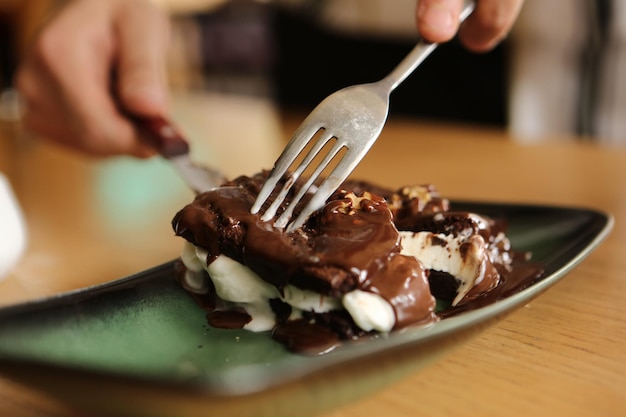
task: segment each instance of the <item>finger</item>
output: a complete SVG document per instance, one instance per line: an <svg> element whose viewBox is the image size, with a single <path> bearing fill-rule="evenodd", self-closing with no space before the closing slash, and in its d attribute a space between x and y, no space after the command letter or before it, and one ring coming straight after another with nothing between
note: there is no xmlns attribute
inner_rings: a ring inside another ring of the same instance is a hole
<svg viewBox="0 0 626 417"><path fill-rule="evenodd" d="M476 52L484 52L493 48L504 39L511 29L520 11L523 4L523 0L481 0L477 2L475 10L468 18L463 25L460 32L459 37L462 43L469 49Z"/></svg>
<svg viewBox="0 0 626 417"><path fill-rule="evenodd" d="M57 44L57 48L68 48L62 56L66 57L63 62L56 60L50 64L53 69L68 119L76 135L72 140L87 153L100 156L127 154L142 157L150 156L155 153L140 140L136 130L129 120L120 113L116 97L111 94L111 78L116 44L117 40L112 30L108 25L113 16L97 21L103 27L86 29L77 32L91 34L91 39L67 46ZM69 14L65 17L76 21L85 13L78 8L72 9L76 16ZM99 7L101 2L84 2L85 7ZM113 13L112 8L105 8L89 12ZM59 27L71 27L66 24Z"/></svg>
<svg viewBox="0 0 626 417"><path fill-rule="evenodd" d="M26 131L32 134L50 139L56 142L66 143L68 137L72 137L72 133L68 130L69 124L61 122L68 119L62 112L61 107L54 102L46 99L54 96L55 92L53 86L53 82L47 77L45 73L40 73L33 59L29 58L28 65L19 67L16 74L14 82L20 94L23 105L21 118L22 124Z"/></svg>
<svg viewBox="0 0 626 417"><path fill-rule="evenodd" d="M67 126L58 122L59 118L57 117L49 117L49 112L31 104L27 104L26 110L22 116L22 123L26 132L31 134L38 138L42 138L65 145L70 145L72 141L70 139L73 135L67 128Z"/></svg>
<svg viewBox="0 0 626 417"><path fill-rule="evenodd" d="M136 2L133 7L127 7L120 10L121 15L115 20L118 24L115 29L119 38L119 46L117 52L117 93L124 109L132 113L147 116L153 116L164 115L167 111L166 70L166 58L169 36L169 23L164 13L152 5Z"/></svg>
<svg viewBox="0 0 626 417"><path fill-rule="evenodd" d="M151 147L145 146L140 146L135 151L134 147L122 145L118 147L115 146L115 142L94 140L75 130L72 124L64 122L68 119L64 114L60 112L58 107L49 106L50 103L44 102L39 103L25 102L25 110L22 116L22 122L26 131L39 137L63 145L68 148L95 156L109 156L127 154L143 158L150 157L156 153ZM104 142L107 146L100 146Z"/></svg>
<svg viewBox="0 0 626 417"><path fill-rule="evenodd" d="M419 33L426 40L432 42L439 43L448 41L454 37L459 27L459 16L461 12L462 4L462 0L419 0L416 11L416 20Z"/></svg>

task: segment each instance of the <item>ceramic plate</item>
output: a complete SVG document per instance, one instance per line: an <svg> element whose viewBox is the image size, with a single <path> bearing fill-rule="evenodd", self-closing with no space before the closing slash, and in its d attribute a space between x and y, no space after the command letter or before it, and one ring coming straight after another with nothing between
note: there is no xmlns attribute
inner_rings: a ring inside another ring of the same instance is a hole
<svg viewBox="0 0 626 417"><path fill-rule="evenodd" d="M324 356L310 357L290 353L264 333L208 328L205 314L177 284L173 277L174 261L123 279L57 296L0 310L0 374L41 389L81 408L128 416L187 416L225 412L229 415L291 415L294 404L312 415L367 394L426 365L515 309L525 304L555 283L594 250L610 231L613 221L612 216L596 211L576 208L455 202L453 208L505 218L509 224L508 234L515 249L531 251L535 262L541 263L545 270L544 278L518 293L488 306L443 320L431 327L408 329L371 340L349 343Z"/></svg>

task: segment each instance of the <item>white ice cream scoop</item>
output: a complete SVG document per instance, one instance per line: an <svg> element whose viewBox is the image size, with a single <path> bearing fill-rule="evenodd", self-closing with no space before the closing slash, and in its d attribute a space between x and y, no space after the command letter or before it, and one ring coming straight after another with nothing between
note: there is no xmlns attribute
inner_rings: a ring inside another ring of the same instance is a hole
<svg viewBox="0 0 626 417"><path fill-rule="evenodd" d="M25 250L27 238L26 224L19 205L9 182L5 176L0 173L0 279L6 276L15 265Z"/></svg>

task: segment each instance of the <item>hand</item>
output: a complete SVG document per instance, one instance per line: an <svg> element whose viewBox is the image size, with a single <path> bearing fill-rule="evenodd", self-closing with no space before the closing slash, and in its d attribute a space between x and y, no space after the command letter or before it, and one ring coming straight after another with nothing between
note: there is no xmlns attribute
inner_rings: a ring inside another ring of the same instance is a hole
<svg viewBox="0 0 626 417"><path fill-rule="evenodd" d="M485 52L490 50L506 37L518 16L524 0L476 0L476 8L463 24L459 33L459 39L468 49L477 52ZM458 18L463 4L463 0L418 0L416 15L416 20L420 34L427 40L433 42L445 42L453 38L459 28Z"/></svg>
<svg viewBox="0 0 626 417"><path fill-rule="evenodd" d="M24 99L25 109L24 121L27 128L44 137L89 154L102 156L126 154L141 157L152 156L155 152L140 140L140 135L124 113L146 116L166 115L167 109L167 97L165 64L170 22L163 12L147 0L76 0L69 3L41 32L17 73L16 84Z"/></svg>

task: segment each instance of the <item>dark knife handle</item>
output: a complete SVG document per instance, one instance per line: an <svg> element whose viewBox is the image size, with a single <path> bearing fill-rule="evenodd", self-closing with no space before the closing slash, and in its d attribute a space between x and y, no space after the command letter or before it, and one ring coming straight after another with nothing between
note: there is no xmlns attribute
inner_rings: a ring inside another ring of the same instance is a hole
<svg viewBox="0 0 626 417"><path fill-rule="evenodd" d="M160 116L156 117L142 117L134 116L133 118L138 128L142 131L143 135L152 147L165 157L169 158L189 153L189 145L187 141L176 127L170 121L165 118Z"/></svg>

